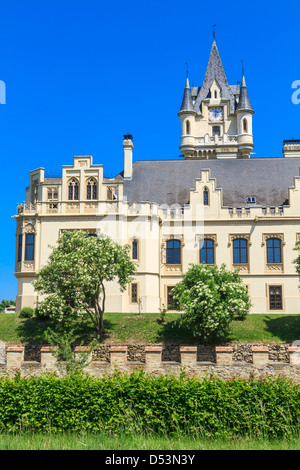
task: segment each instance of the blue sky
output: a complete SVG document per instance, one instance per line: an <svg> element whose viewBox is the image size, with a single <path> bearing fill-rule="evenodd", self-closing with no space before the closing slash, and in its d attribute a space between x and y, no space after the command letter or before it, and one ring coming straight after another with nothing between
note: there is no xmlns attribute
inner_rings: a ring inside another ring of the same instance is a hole
<svg viewBox="0 0 300 470"><path fill-rule="evenodd" d="M49 172L60 171L62 164L72 164L74 155L93 155L94 163L103 164L105 174L115 174L123 169L123 134L132 133L134 140L134 159L173 159L179 156L179 118L177 114L181 104L188 61L190 84L201 86L212 42L212 25L216 24L216 39L229 84L236 84L241 78L241 59L244 63L246 80L251 103L254 109L254 150L259 157L281 157L283 139L300 138L300 106L292 103L292 83L300 78L299 46L300 42L299 9L297 2L221 2L169 0L85 1L68 0L10 1L1 4L0 54L0 79L6 84L6 104L0 106L0 152L2 163L1 188L2 216L0 270L0 299L16 298L17 281L14 277L15 221L11 218L16 212L16 204L24 200L30 170L43 166Z"/></svg>

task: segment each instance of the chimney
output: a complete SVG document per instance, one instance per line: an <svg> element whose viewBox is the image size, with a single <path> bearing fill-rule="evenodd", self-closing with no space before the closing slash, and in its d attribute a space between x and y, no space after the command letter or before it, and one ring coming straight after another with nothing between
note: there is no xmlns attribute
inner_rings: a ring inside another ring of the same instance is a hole
<svg viewBox="0 0 300 470"><path fill-rule="evenodd" d="M134 147L133 144L133 140L132 135L128 134L124 136L123 144L124 150L124 179L131 179L132 177L132 151Z"/></svg>

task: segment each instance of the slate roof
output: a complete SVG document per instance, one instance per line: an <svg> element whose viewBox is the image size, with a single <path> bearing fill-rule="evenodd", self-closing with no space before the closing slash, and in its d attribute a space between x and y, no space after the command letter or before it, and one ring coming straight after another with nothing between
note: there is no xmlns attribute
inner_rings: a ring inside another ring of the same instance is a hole
<svg viewBox="0 0 300 470"><path fill-rule="evenodd" d="M210 169L210 177L216 179L216 187L223 189L223 205L230 207L246 207L246 197L256 197L256 205L269 206L279 206L288 203L288 188L294 185L294 177L299 176L300 158L268 158L197 160L167 160L137 161L133 163L133 175L131 180L124 180L124 194L127 198L129 203L147 201L160 204L178 204L182 205L189 203L189 190L195 187L195 179L200 177L201 169ZM122 172L116 178L122 180Z"/></svg>
<svg viewBox="0 0 300 470"><path fill-rule="evenodd" d="M191 95L190 90L189 81L187 77L186 81L186 85L185 86L183 99L180 111L193 111L194 109Z"/></svg>
<svg viewBox="0 0 300 470"><path fill-rule="evenodd" d="M194 104L194 108L196 112L201 113L201 102L209 96L210 88L215 78L217 80L218 84L221 88L221 94L222 98L230 100L230 112L233 113L235 112L236 100L231 86L229 86L219 53L215 39L214 40L212 46L208 63L204 79L198 95L196 100Z"/></svg>
<svg viewBox="0 0 300 470"><path fill-rule="evenodd" d="M239 100L239 101L237 105L236 110L251 110L252 112L252 107L249 98L248 93L244 76L243 77L240 91Z"/></svg>

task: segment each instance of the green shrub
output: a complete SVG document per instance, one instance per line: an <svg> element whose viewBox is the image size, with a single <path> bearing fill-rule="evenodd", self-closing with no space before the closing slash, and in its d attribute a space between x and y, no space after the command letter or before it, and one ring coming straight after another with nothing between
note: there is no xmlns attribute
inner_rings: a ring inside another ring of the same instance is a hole
<svg viewBox="0 0 300 470"><path fill-rule="evenodd" d="M34 310L30 307L24 307L20 312L19 317L22 318L32 318L34 314Z"/></svg>
<svg viewBox="0 0 300 470"><path fill-rule="evenodd" d="M211 377L201 378L192 377L152 376L139 371L129 375L116 373L112 376L97 377L80 375L65 376L60 378L54 375L43 375L39 377L22 378L18 375L14 378L1 377L0 382L0 432L33 431L78 431L83 430L95 432L106 431L113 432L140 433L153 432L171 435L188 434L216 437L245 436L278 438L291 436L299 431L300 415L300 386L283 378L271 378L263 380L246 380L238 378L226 380Z"/></svg>
<svg viewBox="0 0 300 470"><path fill-rule="evenodd" d="M183 280L174 287L172 291L174 300L184 312L180 317L179 323L190 331L193 336L203 341L210 342L226 340L230 330L230 323L235 319L242 319L249 312L251 305L250 297L247 288L236 270L234 272L227 270L225 264L220 267L202 264L192 265L184 275Z"/></svg>

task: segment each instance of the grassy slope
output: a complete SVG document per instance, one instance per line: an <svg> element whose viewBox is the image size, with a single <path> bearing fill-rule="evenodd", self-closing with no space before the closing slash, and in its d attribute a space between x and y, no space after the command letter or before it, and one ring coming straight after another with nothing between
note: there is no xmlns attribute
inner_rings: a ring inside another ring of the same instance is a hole
<svg viewBox="0 0 300 470"><path fill-rule="evenodd" d="M193 340L185 329L181 329L174 323L179 314L173 313L166 314L166 322L160 323L158 314L141 314L107 313L104 318L106 334L102 341L110 343L153 343L170 342L193 343ZM234 342L262 342L291 343L296 340L300 339L300 315L280 315L276 314L260 315L252 314L247 317L245 321L233 321L229 341ZM25 343L32 343L39 344L43 343L43 333L51 324L34 319L20 319L18 314L0 314L0 340L10 344ZM80 324L79 327L83 336L89 337L93 336L93 329L91 325Z"/></svg>

